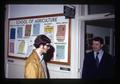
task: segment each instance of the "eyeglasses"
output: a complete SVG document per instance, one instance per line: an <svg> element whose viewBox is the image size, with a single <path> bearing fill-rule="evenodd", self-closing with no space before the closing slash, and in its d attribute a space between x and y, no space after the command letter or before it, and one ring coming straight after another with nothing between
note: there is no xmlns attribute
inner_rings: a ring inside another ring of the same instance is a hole
<svg viewBox="0 0 120 84"><path fill-rule="evenodd" d="M46 44L46 45L49 49L51 45L50 44Z"/></svg>

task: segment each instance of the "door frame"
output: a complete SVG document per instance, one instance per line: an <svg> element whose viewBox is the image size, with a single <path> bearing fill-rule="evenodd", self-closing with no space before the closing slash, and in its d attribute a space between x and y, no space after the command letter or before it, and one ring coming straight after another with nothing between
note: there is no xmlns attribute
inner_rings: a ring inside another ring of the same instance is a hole
<svg viewBox="0 0 120 84"><path fill-rule="evenodd" d="M78 55L79 59L78 57L79 61L78 59L78 65L81 65L79 66L78 67L78 73L79 75L80 73L79 78L81 78L82 74L83 63L85 51L85 41L84 43L85 39L85 21L93 20L106 19L111 19L116 17L113 15L109 15L109 13L104 13L102 14L94 14L90 15L80 16L78 20L79 25L78 26L78 31L81 31L79 32L78 33L78 44L79 48L78 46L78 51L81 51L79 52L78 53L79 57Z"/></svg>

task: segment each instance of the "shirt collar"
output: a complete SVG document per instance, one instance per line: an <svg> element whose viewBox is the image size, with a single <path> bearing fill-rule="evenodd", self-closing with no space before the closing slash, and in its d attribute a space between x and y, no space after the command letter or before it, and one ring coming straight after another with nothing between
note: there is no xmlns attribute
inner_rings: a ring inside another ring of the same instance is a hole
<svg viewBox="0 0 120 84"><path fill-rule="evenodd" d="M100 55L101 54L103 53L103 50L101 49L98 51ZM97 52L94 52L95 57L97 53Z"/></svg>
<svg viewBox="0 0 120 84"><path fill-rule="evenodd" d="M40 59L41 62L43 59L43 55L40 55L36 49L36 51Z"/></svg>

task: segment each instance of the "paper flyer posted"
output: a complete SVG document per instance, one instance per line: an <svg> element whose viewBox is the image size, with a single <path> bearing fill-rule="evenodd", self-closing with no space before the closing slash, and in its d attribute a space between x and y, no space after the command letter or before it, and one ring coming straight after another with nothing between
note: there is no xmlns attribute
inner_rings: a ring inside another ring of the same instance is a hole
<svg viewBox="0 0 120 84"><path fill-rule="evenodd" d="M24 40L20 40L18 43L18 53L21 54L25 54L25 41Z"/></svg>
<svg viewBox="0 0 120 84"><path fill-rule="evenodd" d="M40 24L33 24L33 35L37 35L40 34Z"/></svg>
<svg viewBox="0 0 120 84"><path fill-rule="evenodd" d="M30 36L31 34L31 25L26 25L25 30L25 36Z"/></svg>
<svg viewBox="0 0 120 84"><path fill-rule="evenodd" d="M17 38L22 38L23 34L23 28L22 27L18 27L17 30Z"/></svg>
<svg viewBox="0 0 120 84"><path fill-rule="evenodd" d="M57 32L56 36L58 41L64 41L65 37L65 32L66 28L65 27L67 26L63 25L57 25Z"/></svg>
<svg viewBox="0 0 120 84"><path fill-rule="evenodd" d="M10 48L9 52L12 53L14 53L14 42L10 42L9 47L10 45L9 49Z"/></svg>
<svg viewBox="0 0 120 84"><path fill-rule="evenodd" d="M56 45L56 58L57 60L62 59L66 58L65 57L65 46L63 45Z"/></svg>
<svg viewBox="0 0 120 84"><path fill-rule="evenodd" d="M30 39L29 38L27 49L27 56L29 56L32 52L33 49L35 49L34 44L33 46L34 42L34 38Z"/></svg>
<svg viewBox="0 0 120 84"><path fill-rule="evenodd" d="M53 26L45 26L44 29L45 36L46 34L51 40L52 43L54 40L54 30Z"/></svg>
<svg viewBox="0 0 120 84"><path fill-rule="evenodd" d="M15 39L16 28L15 30L15 28L11 28L10 31L10 39Z"/></svg>

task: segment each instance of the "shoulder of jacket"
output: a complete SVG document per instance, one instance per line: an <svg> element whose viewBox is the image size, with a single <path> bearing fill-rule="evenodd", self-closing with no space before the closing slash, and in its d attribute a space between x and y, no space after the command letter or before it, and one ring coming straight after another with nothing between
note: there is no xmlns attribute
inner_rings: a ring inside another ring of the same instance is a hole
<svg viewBox="0 0 120 84"><path fill-rule="evenodd" d="M35 62L35 60L34 56L30 55L26 60L26 63Z"/></svg>
<svg viewBox="0 0 120 84"><path fill-rule="evenodd" d="M87 55L91 55L95 53L92 51L87 53L85 54Z"/></svg>

